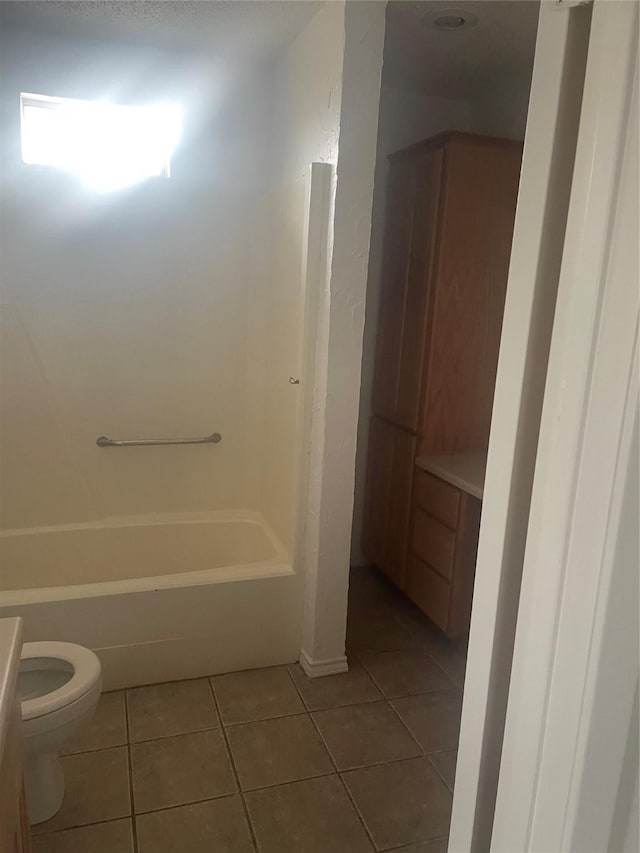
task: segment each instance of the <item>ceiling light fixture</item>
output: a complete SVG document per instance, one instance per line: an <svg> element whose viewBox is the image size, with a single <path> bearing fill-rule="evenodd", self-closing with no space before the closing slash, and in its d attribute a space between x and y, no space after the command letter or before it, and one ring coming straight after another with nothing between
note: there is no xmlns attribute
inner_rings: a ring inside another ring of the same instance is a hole
<svg viewBox="0 0 640 853"><path fill-rule="evenodd" d="M425 16L424 23L429 27L443 31L453 32L465 29L470 29L476 26L478 22L477 17L468 11L455 8L446 8L433 11Z"/></svg>

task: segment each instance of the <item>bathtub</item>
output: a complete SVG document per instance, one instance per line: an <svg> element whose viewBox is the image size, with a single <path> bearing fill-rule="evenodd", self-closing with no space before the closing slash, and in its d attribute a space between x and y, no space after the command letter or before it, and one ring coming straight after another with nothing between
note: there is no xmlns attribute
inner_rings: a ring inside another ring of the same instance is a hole
<svg viewBox="0 0 640 853"><path fill-rule="evenodd" d="M245 511L113 519L98 523L3 531L0 535L0 616L22 615L26 641L57 640L76 642L95 650L102 662L106 689L110 689L290 662L299 656L301 623L301 584L282 546L260 514Z"/></svg>

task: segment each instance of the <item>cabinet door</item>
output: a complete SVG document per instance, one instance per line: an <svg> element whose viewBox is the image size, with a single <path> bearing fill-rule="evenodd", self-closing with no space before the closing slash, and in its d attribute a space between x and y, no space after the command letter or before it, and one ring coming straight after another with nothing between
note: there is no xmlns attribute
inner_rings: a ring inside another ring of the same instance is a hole
<svg viewBox="0 0 640 853"><path fill-rule="evenodd" d="M374 417L371 422L363 542L363 550L368 559L382 570L398 586L403 587L408 538L411 498L411 489L416 439L411 433Z"/></svg>
<svg viewBox="0 0 640 853"><path fill-rule="evenodd" d="M382 289L378 328L378 341L373 398L373 412L409 430L418 430L426 319L433 263L441 180L442 150L436 149L409 156L392 164L389 183L382 274Z"/></svg>
<svg viewBox="0 0 640 853"><path fill-rule="evenodd" d="M520 168L521 146L517 143L473 137L452 139L446 146L446 179L443 186L441 223L438 238L438 256L434 277L434 298L423 411L421 455L486 449L488 441Z"/></svg>

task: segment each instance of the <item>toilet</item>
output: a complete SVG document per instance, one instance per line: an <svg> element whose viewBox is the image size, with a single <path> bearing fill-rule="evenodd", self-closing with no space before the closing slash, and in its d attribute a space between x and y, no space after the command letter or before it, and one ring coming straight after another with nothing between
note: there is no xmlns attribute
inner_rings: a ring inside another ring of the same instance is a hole
<svg viewBox="0 0 640 853"><path fill-rule="evenodd" d="M91 650L75 644L63 642L34 642L23 644L18 677L18 692L21 703L23 737L25 745L25 786L29 819L32 824L40 823L54 816L61 806L65 789L64 778L58 755L59 750L94 713L102 688L101 662Z"/></svg>

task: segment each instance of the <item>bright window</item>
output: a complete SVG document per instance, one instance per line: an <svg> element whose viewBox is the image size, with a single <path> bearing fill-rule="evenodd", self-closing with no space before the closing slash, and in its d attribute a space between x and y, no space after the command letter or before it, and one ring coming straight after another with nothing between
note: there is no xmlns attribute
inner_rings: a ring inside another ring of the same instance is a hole
<svg viewBox="0 0 640 853"><path fill-rule="evenodd" d="M180 138L182 113L174 104L155 104L144 106L126 106L102 102L53 97L21 93L21 138L22 158L25 163L55 167L79 175L89 187L100 190L110 190L125 187L154 176L169 177L171 156Z"/></svg>

